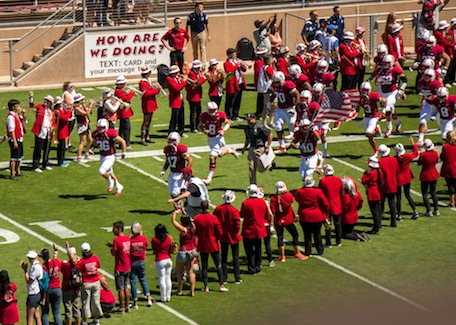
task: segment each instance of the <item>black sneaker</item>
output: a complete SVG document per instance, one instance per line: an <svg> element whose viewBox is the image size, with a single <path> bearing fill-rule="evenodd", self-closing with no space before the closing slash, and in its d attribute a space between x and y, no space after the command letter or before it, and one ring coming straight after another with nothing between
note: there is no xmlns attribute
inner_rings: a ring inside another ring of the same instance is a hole
<svg viewBox="0 0 456 325"><path fill-rule="evenodd" d="M269 171L273 171L274 168L276 168L276 164L275 161L272 161L271 166L269 169Z"/></svg>
<svg viewBox="0 0 456 325"><path fill-rule="evenodd" d="M371 230L366 233L368 234L379 235L379 231L373 230Z"/></svg>
<svg viewBox="0 0 456 325"><path fill-rule="evenodd" d="M419 213L418 212L414 212L411 218L413 220L415 220L419 218Z"/></svg>

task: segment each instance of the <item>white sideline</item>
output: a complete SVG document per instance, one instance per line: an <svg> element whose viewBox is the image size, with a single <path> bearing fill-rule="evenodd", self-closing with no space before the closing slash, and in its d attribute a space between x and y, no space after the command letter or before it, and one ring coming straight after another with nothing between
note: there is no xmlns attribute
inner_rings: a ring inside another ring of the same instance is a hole
<svg viewBox="0 0 456 325"><path fill-rule="evenodd" d="M56 243L52 241L23 225L8 217L0 213L0 218L6 221L25 232L51 246ZM175 316L192 325L197 325L199 324L192 320L166 305L162 303L158 303L154 305L161 307ZM110 279L114 280L114 276L108 272L100 268L99 272L103 274ZM65 248L61 246L57 245L58 249L62 252L66 254L67 252Z"/></svg>

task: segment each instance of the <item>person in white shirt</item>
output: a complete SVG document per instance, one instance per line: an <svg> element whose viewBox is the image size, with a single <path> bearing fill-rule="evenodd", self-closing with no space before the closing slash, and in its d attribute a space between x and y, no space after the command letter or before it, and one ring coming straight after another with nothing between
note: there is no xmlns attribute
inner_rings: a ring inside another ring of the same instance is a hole
<svg viewBox="0 0 456 325"><path fill-rule="evenodd" d="M43 269L39 261L37 252L34 250L30 250L26 255L30 264L30 269L28 269L28 264L22 260L20 264L24 272L25 278L27 285L27 290L28 294L26 304L27 309L26 314L26 325L33 325L35 320L36 325L41 325L42 323L40 313L40 308L41 294L39 285L39 281L43 276Z"/></svg>

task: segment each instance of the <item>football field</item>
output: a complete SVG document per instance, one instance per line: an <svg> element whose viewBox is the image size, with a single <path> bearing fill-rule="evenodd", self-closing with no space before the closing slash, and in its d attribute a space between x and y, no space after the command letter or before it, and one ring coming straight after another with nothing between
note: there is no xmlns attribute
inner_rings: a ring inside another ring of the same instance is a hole
<svg viewBox="0 0 456 325"><path fill-rule="evenodd" d="M235 286L232 274L228 277L228 293L219 293L216 273L210 261L210 293L201 293L202 283L197 281L195 297L172 297L170 304L158 303L147 309L145 300L140 302L140 308L125 315L114 315L109 319L102 319L101 324L274 324L326 324L333 322L348 324L359 322L370 324L451 324L456 314L453 307L456 300L456 210L444 207L448 202L444 180L437 182L441 216L411 220L412 212L404 197L402 202L403 220L396 228L390 228L388 220L384 219L381 234L367 243L344 240L341 247L327 248L323 256L315 256L303 262L293 259L292 246L287 246L287 263L276 262L275 267L269 267L264 257L262 273L256 276L242 274L243 283ZM154 226L164 223L174 238L179 236L170 222L172 206L166 202L169 197L165 180L158 177L165 161L162 150L166 143L168 115L167 97L161 97L151 133L156 143L145 147L137 145L141 118L138 97L133 102L132 138L134 151L128 153L126 160L117 160L114 169L125 189L119 198L107 192L105 182L98 173L97 155L83 164L72 162L68 168L55 167L40 174L34 173L25 162L23 170L27 175L16 182L9 180L6 168L10 150L5 142L0 147L1 172L0 238L1 250L0 269L7 269L19 288L17 295L23 324L25 317L26 289L22 271L19 264L29 249L50 248L53 242L63 248L66 240L78 248L82 242L89 242L95 255L100 257L102 271L111 279L109 283L113 289L114 260L105 244L113 240L112 223L121 220L127 225L139 220L148 239L152 239ZM357 120L343 124L339 130L330 133L328 151L334 157L324 161L333 165L337 176L349 175L357 181L367 166L366 161L372 151ZM240 209L249 180L246 154L236 158L229 155L217 160L217 168L209 190L212 205L223 204L221 196L227 188L235 190L237 198L234 205ZM298 173L299 153L296 149L276 157L277 169L258 175L259 185L264 187L266 195L271 194L277 181L283 180L291 191L302 186ZM189 138L180 140L190 148L194 160L193 169L196 176L203 178L207 175L209 154L205 135L189 133ZM406 100L397 104L405 133L415 132L417 125L419 96L411 95ZM243 129L247 122L235 122L225 136L227 144L241 149L244 140ZM147 279L155 299L159 299L158 283L155 275L153 251L147 250ZM411 167L416 178L412 182L413 196L421 216L425 211L419 191L419 167L414 162ZM32 159L33 137L30 131L35 117L30 109L25 142L25 161ZM356 229L369 231L373 222L365 200ZM245 91L240 116L255 110L255 91ZM377 138L377 144L384 143L391 147L400 141L410 150L407 135L399 135L387 139ZM23 103L27 103L27 92L2 93L2 105L15 96ZM94 87L76 89L88 98L98 99L102 91ZM39 103L45 94L59 95L60 90L35 91L35 100ZM246 271L245 254L241 244L241 270ZM277 241L274 237L271 241L274 256L277 256ZM435 142L441 141L438 132L428 135ZM1 110L0 118L4 121L8 110ZM304 236L298 224L301 243ZM72 136L73 145L78 143L77 137ZM76 154L70 153L67 157L74 160ZM90 125L95 128L95 114ZM63 259L65 254L62 248L59 257ZM360 186L360 191L365 199L364 189ZM50 156L55 159L55 147ZM436 129L435 122L429 128Z"/></svg>

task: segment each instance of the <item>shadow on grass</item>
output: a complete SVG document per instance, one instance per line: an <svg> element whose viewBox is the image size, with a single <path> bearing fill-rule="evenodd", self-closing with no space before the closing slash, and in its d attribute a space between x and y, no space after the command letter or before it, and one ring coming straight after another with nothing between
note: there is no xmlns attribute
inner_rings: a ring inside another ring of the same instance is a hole
<svg viewBox="0 0 456 325"><path fill-rule="evenodd" d="M62 199L81 199L89 201L92 200L102 199L106 199L108 197L104 194L100 194L94 195L86 194L76 195L66 194L64 195L59 195L58 197Z"/></svg>
<svg viewBox="0 0 456 325"><path fill-rule="evenodd" d="M173 210L168 211L156 210L151 210L140 209L136 210L129 210L130 213L145 214L150 214L167 215L171 215L173 211Z"/></svg>

